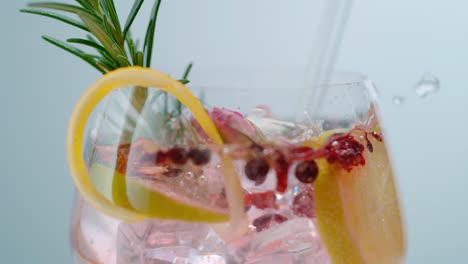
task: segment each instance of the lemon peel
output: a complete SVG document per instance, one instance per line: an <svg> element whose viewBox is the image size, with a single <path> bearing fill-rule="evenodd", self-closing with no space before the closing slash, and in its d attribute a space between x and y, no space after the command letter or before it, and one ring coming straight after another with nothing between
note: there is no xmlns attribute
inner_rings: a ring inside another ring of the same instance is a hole
<svg viewBox="0 0 468 264"><path fill-rule="evenodd" d="M68 163L74 183L84 200L90 204L97 210L109 216L129 222L142 220L148 216L144 214L127 208L117 206L101 194L94 186L88 174L88 169L82 156L84 135L85 127L88 119L95 107L107 94L116 89L127 86L133 86L152 87L160 89L173 95L185 106L190 110L195 118L214 144L222 145L223 141L216 127L197 98L181 83L158 71L147 68L135 66L132 67L122 68L108 73L99 79L85 91L77 103L71 115L68 128L66 143ZM232 225L234 227L239 224L236 219L244 219L243 214L242 193L240 183L237 179L233 179L235 172L224 174L225 182L226 194L229 205L229 213ZM225 159L224 163L230 163L229 159ZM226 166L232 171L232 167Z"/></svg>

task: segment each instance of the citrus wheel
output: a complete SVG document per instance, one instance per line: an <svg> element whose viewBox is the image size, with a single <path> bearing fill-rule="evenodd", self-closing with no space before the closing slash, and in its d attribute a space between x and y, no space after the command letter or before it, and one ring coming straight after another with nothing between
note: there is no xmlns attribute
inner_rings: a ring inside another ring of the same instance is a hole
<svg viewBox="0 0 468 264"><path fill-rule="evenodd" d="M227 169L224 174L225 188L229 207L226 213L214 211L202 205L181 201L174 196L166 195L140 182L127 181L128 186L140 193L140 198L137 202L137 207L143 207L148 210L137 210L131 206L118 206L96 189L91 179L90 174L83 158L83 142L85 127L89 117L95 107L107 94L116 89L127 86L135 86L150 87L160 89L174 96L186 107L190 110L195 118L214 144L224 144L215 126L201 104L183 84L160 72L151 69L139 67L126 67L108 73L95 82L81 97L75 107L70 118L66 142L68 162L72 177L76 187L84 199L97 210L109 216L126 221L137 221L147 217L166 218L189 221L210 222L221 222L230 220L231 227L242 229L245 221L243 209L243 193L239 182L230 164L222 164ZM93 172L103 177L109 177L109 172L100 167L94 167ZM111 175L118 178L126 177L123 175ZM229 163L229 159L224 159L224 163ZM147 198L142 206L142 198Z"/></svg>

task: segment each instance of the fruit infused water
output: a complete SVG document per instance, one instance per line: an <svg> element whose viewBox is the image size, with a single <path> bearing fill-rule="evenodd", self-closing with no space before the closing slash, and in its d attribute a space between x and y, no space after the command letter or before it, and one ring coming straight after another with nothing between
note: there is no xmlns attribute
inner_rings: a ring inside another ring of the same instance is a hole
<svg viewBox="0 0 468 264"><path fill-rule="evenodd" d="M131 77L141 69L131 69L110 73L89 90L107 89L104 95L113 90L100 105L86 141L84 156L91 185L111 206L125 212L125 216L102 213L90 198L77 196L72 227L72 243L76 262L93 263L402 263L404 254L404 238L394 178L382 130L378 120L372 83L364 79L353 82L339 82L328 87L323 110L315 115L306 112L300 119L278 112L259 98L245 98L260 105L244 112L239 109L216 104L216 100L210 101L210 93L200 97L200 110L171 89L161 88L174 96L161 96L160 90L148 88L149 98L142 112L132 117L136 124L131 138L125 140L126 118L121 112L131 106L125 99L132 89L118 87L128 85L163 86L171 82L163 76L158 76L163 83L140 83L142 79L158 75L149 70L139 76ZM200 117L199 111L205 111L206 116ZM233 100L238 95L231 91ZM120 79L130 79L121 84ZM212 128L203 122L211 122Z"/></svg>

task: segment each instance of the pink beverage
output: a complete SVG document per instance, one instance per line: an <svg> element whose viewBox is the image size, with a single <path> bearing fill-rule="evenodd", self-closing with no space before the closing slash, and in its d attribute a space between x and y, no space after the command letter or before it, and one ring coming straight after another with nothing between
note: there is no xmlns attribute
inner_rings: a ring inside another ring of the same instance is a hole
<svg viewBox="0 0 468 264"><path fill-rule="evenodd" d="M401 263L405 254L404 237L396 187L383 133L377 117L375 92L371 82L361 77L338 76L328 83L328 71L332 69L343 26L350 6L350 1L295 1L274 3L270 1L182 1L179 6L173 1L151 1L151 7L143 5L143 0L130 1L128 9L118 10L113 0L77 0L74 4L55 2L35 2L20 11L51 18L79 29L84 34L65 41L46 36L44 40L76 56L102 74L81 96L71 114L66 142L68 165L77 190L71 226L71 243L75 263L135 264L152 263L222 263L271 264L294 263ZM151 9L142 25L137 18L146 8ZM181 72L180 60L195 62L193 71L191 63ZM147 26L143 34L138 34L142 26ZM311 49L316 56L309 62ZM169 71L167 62L177 69Z"/></svg>
<svg viewBox="0 0 468 264"><path fill-rule="evenodd" d="M142 198L132 188L137 185L181 203L206 208L213 212L228 212L229 204L226 198L223 159L227 157L232 161L244 193L244 211L248 222L241 234L226 224L183 221L151 218L136 222L129 223L103 215L76 195L71 232L71 241L75 263L251 263L331 263L329 253L336 255L335 249L326 245L320 234L329 234L329 225L334 225L334 218L328 219L321 211L327 210L328 202L321 193L316 193L315 186L322 185L326 177L350 177L339 182L347 188L342 193L346 199L344 205L352 215L354 209L369 215L360 222L358 218L354 230L360 237L359 247L368 260L374 260L391 252L403 252L402 240L402 230L394 227L399 226L400 216L391 167L374 107L374 89L368 79L336 79L328 88L323 109L318 113L306 113L297 115L294 100L285 100L270 91L259 97L262 91L222 90L206 90L204 101L208 112L227 144L223 146L213 145L189 113L185 111L167 123L158 123L161 119L159 102L164 99L157 93L151 93L148 102L152 102L136 119L136 132L129 143L121 143L123 116L119 114L119 108L124 109L129 106L125 99L126 88L113 93L102 104L91 126L85 156L88 161L89 172L96 189L115 204L150 214L153 209L144 205L148 195ZM379 200L362 210L354 208L355 203L366 204L353 194L357 187L353 179L366 182L362 186L375 190L366 191L369 198L383 191L394 194L391 199ZM368 250L374 245L373 236L363 229L366 225L374 226L372 233L378 235L380 242L387 242L388 248ZM382 257L382 263L400 263L402 255ZM123 181L126 185L123 191L116 187L115 181ZM327 166L341 168L343 175L331 171ZM291 89L289 96L296 98L294 94L300 90Z"/></svg>

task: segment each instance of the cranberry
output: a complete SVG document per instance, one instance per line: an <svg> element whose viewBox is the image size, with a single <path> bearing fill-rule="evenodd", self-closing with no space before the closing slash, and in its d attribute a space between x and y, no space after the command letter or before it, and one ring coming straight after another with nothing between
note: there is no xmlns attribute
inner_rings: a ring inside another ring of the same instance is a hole
<svg viewBox="0 0 468 264"><path fill-rule="evenodd" d="M297 195L295 197L293 201L292 209L294 214L301 217L306 217L313 218L315 215L314 205L313 202L313 193L312 188L306 188Z"/></svg>
<svg viewBox="0 0 468 264"><path fill-rule="evenodd" d="M256 227L257 232L260 232L264 230L269 228L274 225L279 224L288 220L288 218L282 215L278 214L267 214L262 216L255 219L252 224Z"/></svg>
<svg viewBox="0 0 468 264"><path fill-rule="evenodd" d="M188 156L192 161L195 165L199 166L207 164L210 161L211 155L210 151L207 149L196 148L192 148L188 153Z"/></svg>
<svg viewBox="0 0 468 264"><path fill-rule="evenodd" d="M255 181L256 185L262 184L265 180L269 170L269 166L267 162L264 158L255 158L253 159L248 161L245 166L244 170L246 175L250 180Z"/></svg>
<svg viewBox="0 0 468 264"><path fill-rule="evenodd" d="M166 152L169 159L175 164L182 165L186 163L188 159L188 155L186 150L182 148L173 148Z"/></svg>
<svg viewBox="0 0 468 264"><path fill-rule="evenodd" d="M319 169L317 163L313 160L309 160L307 161L303 161L299 163L296 167L295 172L296 178L301 182L306 184L313 183L317 177L319 172Z"/></svg>

